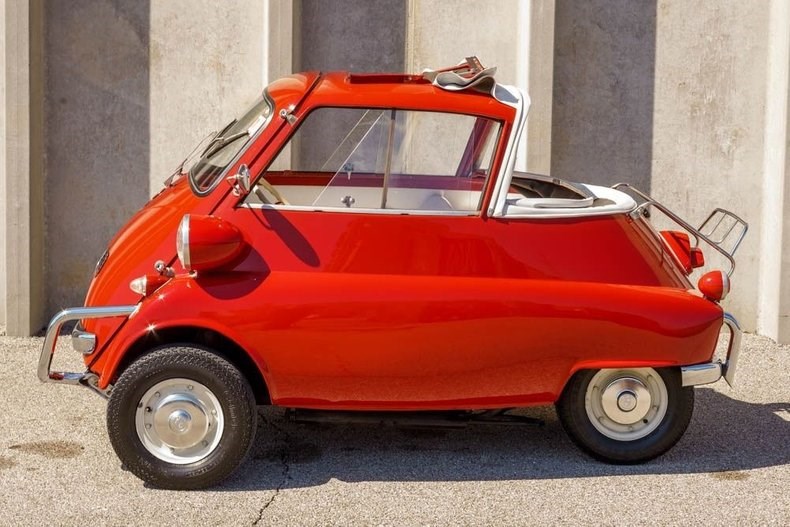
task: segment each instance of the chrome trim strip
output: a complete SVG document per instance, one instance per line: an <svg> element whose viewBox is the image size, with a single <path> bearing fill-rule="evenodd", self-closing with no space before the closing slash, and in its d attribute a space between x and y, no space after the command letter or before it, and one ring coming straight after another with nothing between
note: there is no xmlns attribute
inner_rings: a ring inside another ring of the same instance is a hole
<svg viewBox="0 0 790 527"><path fill-rule="evenodd" d="M180 222L177 233L177 255L181 261L182 265L187 269L191 269L191 256L189 244L190 225L191 215L189 214L185 214Z"/></svg>
<svg viewBox="0 0 790 527"><path fill-rule="evenodd" d="M722 375L722 365L718 362L714 363L710 363L681 367L682 383L682 387L702 385L713 383L719 380Z"/></svg>
<svg viewBox="0 0 790 527"><path fill-rule="evenodd" d="M283 205L256 203L241 203L238 208L245 208L249 209L283 211L305 211L329 213L339 213L344 214L355 213L389 215L439 216L461 216L474 217L480 215L480 210L468 211L434 211L411 209L390 209L368 208L352 208L309 206Z"/></svg>
<svg viewBox="0 0 790 527"><path fill-rule="evenodd" d="M97 376L91 372L79 373L54 371L50 370L60 329L64 323L75 320L127 316L131 316L137 309L137 305L121 306L91 307L70 308L57 313L51 320L47 330L39 359L37 374L40 382L51 382L75 385L93 386L94 390L99 391L95 384L91 385L91 381Z"/></svg>
<svg viewBox="0 0 790 527"><path fill-rule="evenodd" d="M730 386L734 388L734 379L741 346L742 331L738 322L732 314L724 312L724 324L728 326L731 334L727 354L727 359L723 366L723 374L725 379Z"/></svg>

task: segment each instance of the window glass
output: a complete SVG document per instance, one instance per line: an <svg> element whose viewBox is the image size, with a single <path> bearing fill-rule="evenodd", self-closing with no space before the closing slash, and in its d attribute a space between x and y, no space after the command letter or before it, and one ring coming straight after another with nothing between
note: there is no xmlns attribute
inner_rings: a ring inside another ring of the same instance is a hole
<svg viewBox="0 0 790 527"><path fill-rule="evenodd" d="M188 169L188 174L193 188L202 193L212 189L226 168L249 140L253 136L268 122L272 111L272 106L267 98L261 98L255 103L240 117L227 124L209 143L193 166Z"/></svg>
<svg viewBox="0 0 790 527"><path fill-rule="evenodd" d="M291 205L323 209L388 209L404 211L449 211L472 212L479 210L499 130L499 123L468 115L383 109L321 108L310 113L268 169L248 201Z"/></svg>

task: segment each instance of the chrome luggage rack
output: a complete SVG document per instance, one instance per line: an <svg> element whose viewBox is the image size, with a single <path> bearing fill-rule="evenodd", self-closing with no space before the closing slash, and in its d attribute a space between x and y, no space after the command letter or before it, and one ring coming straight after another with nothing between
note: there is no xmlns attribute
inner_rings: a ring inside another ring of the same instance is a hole
<svg viewBox="0 0 790 527"><path fill-rule="evenodd" d="M731 276L735 268L734 255L744 238L748 229L748 223L738 216L731 212L721 208L714 209L702 223L699 227L695 228L664 205L638 189L627 183L618 183L612 186L613 189L625 189L645 200L638 205L632 214L642 214L644 210L651 206L657 209L688 232L694 239L693 247L698 247L701 239L727 259L730 265L727 275ZM724 248L725 243L730 240L731 246L728 250Z"/></svg>

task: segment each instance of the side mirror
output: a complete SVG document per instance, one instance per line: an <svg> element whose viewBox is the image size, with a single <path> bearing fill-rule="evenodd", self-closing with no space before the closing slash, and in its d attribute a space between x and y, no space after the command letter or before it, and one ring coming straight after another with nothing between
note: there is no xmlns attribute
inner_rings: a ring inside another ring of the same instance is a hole
<svg viewBox="0 0 790 527"><path fill-rule="evenodd" d="M251 185L251 177L249 169L246 164L242 164L239 168L239 170L237 174L227 178L228 183L233 187L233 194L236 196L246 195L250 191Z"/></svg>

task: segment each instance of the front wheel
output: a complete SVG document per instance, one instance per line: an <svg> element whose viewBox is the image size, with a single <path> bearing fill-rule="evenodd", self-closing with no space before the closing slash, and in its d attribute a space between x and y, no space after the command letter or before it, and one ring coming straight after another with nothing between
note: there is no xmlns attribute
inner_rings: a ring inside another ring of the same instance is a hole
<svg viewBox="0 0 790 527"><path fill-rule="evenodd" d="M229 475L245 458L253 442L257 417L255 401L250 386L238 369L222 358L206 350L187 346L167 346L154 351L137 360L121 375L112 391L107 410L107 423L110 440L119 458L130 471L143 480L157 487L171 489L196 489L214 485Z"/></svg>
<svg viewBox="0 0 790 527"><path fill-rule="evenodd" d="M623 369L581 370L572 377L557 404L558 414L564 428L574 442L583 450L599 460L619 464L630 464L643 462L660 456L677 443L685 431L690 421L694 404L693 387L683 387L679 370L670 368L657 369L647 368Z"/></svg>

